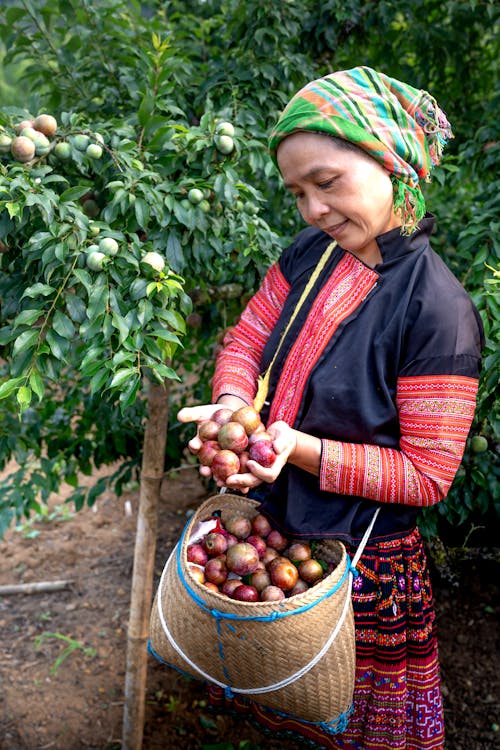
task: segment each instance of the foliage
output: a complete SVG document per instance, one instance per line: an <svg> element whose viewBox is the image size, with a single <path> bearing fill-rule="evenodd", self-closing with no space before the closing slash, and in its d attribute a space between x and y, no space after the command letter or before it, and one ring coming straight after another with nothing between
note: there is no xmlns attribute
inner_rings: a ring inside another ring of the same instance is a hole
<svg viewBox="0 0 500 750"><path fill-rule="evenodd" d="M491 1L384 0L380 2L291 0L272 4L256 0L157 1L9 0L0 8L0 37L7 51L2 65L23 75L24 111L3 108L2 123L9 133L18 118L48 110L62 122L56 140L103 135L103 157L93 161L73 146L71 160L60 164L48 155L29 168L5 162L0 182L0 238L8 251L1 257L0 276L3 417L0 423L0 463L15 457L22 468L1 491L2 506L27 514L65 479L74 485L77 471L123 461L112 480L119 491L137 465L144 413L143 378L181 377L172 390L172 407L209 398L213 360L222 331L233 324L267 266L298 228L298 218L290 198L285 195L266 151L266 136L284 102L306 81L336 69L365 63L431 91L449 114L456 136L432 185L426 187L427 202L438 218L434 245L473 296L485 324L486 344L477 414L462 466L448 499L426 514L423 523L428 535L441 529L443 522L461 527L498 513L498 406L494 389L498 380L498 305L496 295L498 263L498 5ZM86 249L106 234L120 241L120 252L97 273L86 267ZM214 136L218 118L232 122L236 129L234 153L224 157L217 151ZM171 422L165 467L179 466L186 438L181 425ZM141 259L150 251L161 253L167 263L163 272L147 274ZM76 488L76 503L93 502L105 484L93 489ZM192 186L203 190L204 204L191 204L185 199ZM473 452L471 439L480 435L489 441L486 453ZM99 215L90 218L83 209L84 199L96 202Z"/></svg>

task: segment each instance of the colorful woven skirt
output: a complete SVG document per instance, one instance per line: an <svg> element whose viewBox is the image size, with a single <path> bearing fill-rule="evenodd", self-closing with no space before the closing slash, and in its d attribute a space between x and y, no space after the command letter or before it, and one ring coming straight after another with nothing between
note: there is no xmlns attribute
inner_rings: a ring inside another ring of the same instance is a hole
<svg viewBox="0 0 500 750"><path fill-rule="evenodd" d="M356 627L356 677L353 713L350 718L347 730L340 735L330 735L315 727L281 715L238 696L229 699L220 688L209 687L210 704L219 710L229 709L255 719L264 731L271 731L276 738L293 739L314 747L359 750L441 750L444 746L444 727L432 593L426 555L419 532L415 530L403 539L382 542L367 546L357 567L358 574L353 583L353 604Z"/></svg>

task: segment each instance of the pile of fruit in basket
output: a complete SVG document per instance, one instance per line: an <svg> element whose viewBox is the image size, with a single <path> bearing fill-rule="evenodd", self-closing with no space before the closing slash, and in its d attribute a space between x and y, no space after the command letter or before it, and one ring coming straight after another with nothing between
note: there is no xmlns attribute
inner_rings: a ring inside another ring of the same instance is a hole
<svg viewBox="0 0 500 750"><path fill-rule="evenodd" d="M203 523L191 536L186 549L188 568L194 578L209 589L239 601L249 602L276 601L305 592L329 574L335 566L314 557L316 542L290 540L272 526L264 515L258 514L252 519L236 514L223 522L217 517Z"/></svg>

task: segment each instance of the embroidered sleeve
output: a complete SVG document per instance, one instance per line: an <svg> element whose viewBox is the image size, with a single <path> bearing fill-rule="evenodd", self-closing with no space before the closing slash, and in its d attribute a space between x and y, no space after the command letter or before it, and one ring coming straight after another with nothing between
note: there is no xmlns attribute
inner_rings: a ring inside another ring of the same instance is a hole
<svg viewBox="0 0 500 750"><path fill-rule="evenodd" d="M260 371L261 355L268 337L280 314L289 289L289 285L276 262L268 271L259 290L250 301L242 314L239 323L225 336L223 349L217 358L213 384L213 403L223 394L237 395L251 405L255 394L257 381Z"/></svg>
<svg viewBox="0 0 500 750"><path fill-rule="evenodd" d="M468 433L473 419L478 382L475 378L460 376L427 376L401 377L398 382L396 401L399 412L401 433L399 450L371 445L324 440L320 468L320 486L322 490L362 497L382 502L397 503L417 506L431 506L446 496L462 458Z"/></svg>

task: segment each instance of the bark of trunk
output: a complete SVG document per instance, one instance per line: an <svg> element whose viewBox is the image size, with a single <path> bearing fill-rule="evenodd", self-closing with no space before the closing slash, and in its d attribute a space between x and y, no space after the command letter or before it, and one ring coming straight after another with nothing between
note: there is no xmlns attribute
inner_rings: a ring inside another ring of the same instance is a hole
<svg viewBox="0 0 500 750"><path fill-rule="evenodd" d="M168 418L168 383L164 386L149 383L148 416L145 429L140 485L138 514L134 556L127 648L122 743L122 750L140 750L143 738L147 668L147 646L153 583L154 565L158 520L158 511L161 484L164 472L164 463Z"/></svg>

